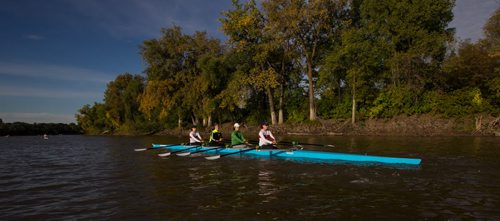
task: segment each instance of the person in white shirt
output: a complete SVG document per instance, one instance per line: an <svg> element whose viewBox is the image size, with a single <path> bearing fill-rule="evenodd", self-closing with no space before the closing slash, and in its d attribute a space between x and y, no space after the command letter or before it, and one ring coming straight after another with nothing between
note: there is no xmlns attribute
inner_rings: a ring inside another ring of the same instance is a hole
<svg viewBox="0 0 500 221"><path fill-rule="evenodd" d="M259 132L259 145L261 148L270 149L277 149L278 147L276 146L277 144L275 137L274 137L269 129L269 125L267 122L263 122L260 127L261 129Z"/></svg>
<svg viewBox="0 0 500 221"><path fill-rule="evenodd" d="M190 145L201 145L203 140L196 128L194 125L191 129L191 132L189 134L190 141Z"/></svg>

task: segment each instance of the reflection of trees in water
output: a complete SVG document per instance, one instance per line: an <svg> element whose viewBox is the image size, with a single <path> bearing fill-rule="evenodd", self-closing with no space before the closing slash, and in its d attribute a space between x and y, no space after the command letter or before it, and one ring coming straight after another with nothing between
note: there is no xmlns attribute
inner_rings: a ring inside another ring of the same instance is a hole
<svg viewBox="0 0 500 221"><path fill-rule="evenodd" d="M258 189L258 195L261 196L266 197L261 201L264 202L269 202L278 198L276 196L279 191L279 187L275 184L275 180L273 176L275 172L268 170L259 170L258 173L258 183L257 181Z"/></svg>
<svg viewBox="0 0 500 221"><path fill-rule="evenodd" d="M354 137L350 137L350 140L349 151L354 151L357 146L358 146L357 141L358 140Z"/></svg>

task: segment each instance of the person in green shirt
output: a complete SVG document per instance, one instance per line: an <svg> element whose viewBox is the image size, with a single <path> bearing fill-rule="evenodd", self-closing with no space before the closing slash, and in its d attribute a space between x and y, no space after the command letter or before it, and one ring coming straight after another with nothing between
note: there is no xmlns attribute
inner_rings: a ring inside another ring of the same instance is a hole
<svg viewBox="0 0 500 221"><path fill-rule="evenodd" d="M234 124L234 129L231 135L231 143L233 148L242 148L246 147L248 143L239 129L240 127L241 126L237 123Z"/></svg>

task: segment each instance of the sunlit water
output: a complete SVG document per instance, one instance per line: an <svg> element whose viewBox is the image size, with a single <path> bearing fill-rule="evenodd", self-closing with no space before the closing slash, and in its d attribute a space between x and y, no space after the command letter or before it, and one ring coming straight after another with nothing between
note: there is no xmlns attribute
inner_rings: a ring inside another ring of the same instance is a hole
<svg viewBox="0 0 500 221"><path fill-rule="evenodd" d="M322 147L309 149L378 155L422 158L421 167L404 168L389 166L301 162L275 159L260 159L244 157L226 157L211 162L201 157L181 157L175 156L164 159L158 157L159 150L133 152L133 148L148 147L152 143L176 143L181 142L178 138L154 136L146 137L52 136L48 140L32 137L0 137L0 220L24 219L29 220L108 219L149 220L196 219L209 220L296 220L300 219L381 220L500 220L500 139L491 137L444 137L438 138L394 137L290 137L285 139L311 143L336 144L335 148Z"/></svg>

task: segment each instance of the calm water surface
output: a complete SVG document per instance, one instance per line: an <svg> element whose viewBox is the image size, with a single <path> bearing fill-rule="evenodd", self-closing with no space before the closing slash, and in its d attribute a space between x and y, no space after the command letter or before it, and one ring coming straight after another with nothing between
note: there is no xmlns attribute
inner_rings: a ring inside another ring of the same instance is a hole
<svg viewBox="0 0 500 221"><path fill-rule="evenodd" d="M228 157L213 161L208 161L201 157L172 157L165 159L157 157L158 151L133 152L134 148L146 147L153 143L180 143L178 138L153 136L145 137L55 136L51 136L47 141L39 137L0 137L0 220L60 220L77 219L176 220L180 219L211 220L297 220L301 219L330 220L500 220L500 139L491 137L446 137L434 138L400 137L290 137L285 139L313 143L335 144L336 148L313 148L309 149L379 155L423 158L421 167L401 168L391 166L318 163L242 157Z"/></svg>

